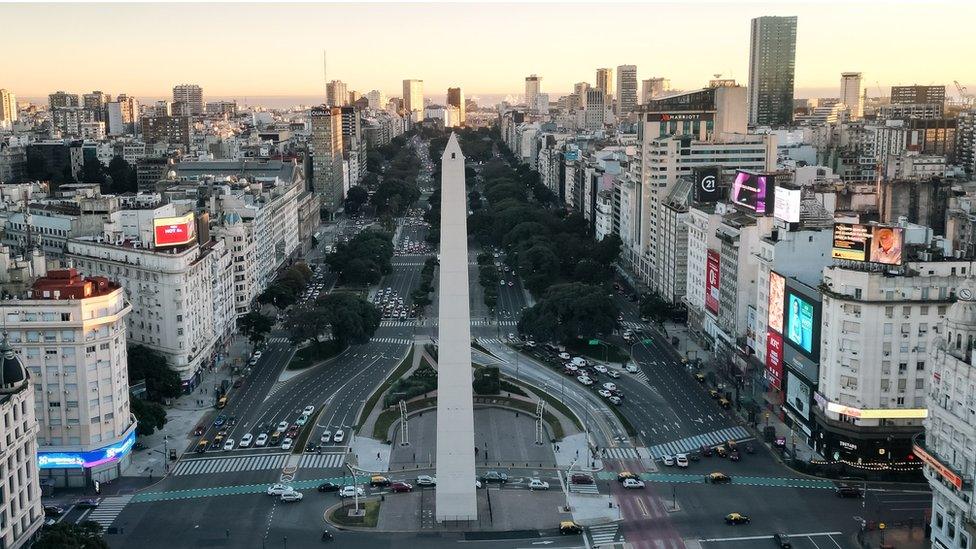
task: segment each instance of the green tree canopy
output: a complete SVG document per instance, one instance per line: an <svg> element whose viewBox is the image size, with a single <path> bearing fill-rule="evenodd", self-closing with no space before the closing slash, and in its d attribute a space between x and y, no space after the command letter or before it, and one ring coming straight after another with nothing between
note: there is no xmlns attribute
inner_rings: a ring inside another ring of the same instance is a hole
<svg viewBox="0 0 976 549"><path fill-rule="evenodd" d="M109 546L102 536L102 526L96 522L86 520L77 524L66 521L59 522L42 530L40 536L31 547L35 549L108 549Z"/></svg>
<svg viewBox="0 0 976 549"><path fill-rule="evenodd" d="M142 345L130 345L127 350L127 365L130 382L145 379L148 399L157 401L167 398L174 398L182 394L182 389L180 377L174 370L170 369L164 356L157 351Z"/></svg>
<svg viewBox="0 0 976 549"><path fill-rule="evenodd" d="M159 403L145 401L130 395L130 410L135 417L137 422L137 435L142 436L150 435L157 430L162 429L165 425L167 421L167 415L165 410Z"/></svg>
<svg viewBox="0 0 976 549"><path fill-rule="evenodd" d="M550 287L542 299L523 312L519 325L520 331L542 341L569 341L581 337L590 337L611 333L617 325L618 308L602 287L573 282Z"/></svg>

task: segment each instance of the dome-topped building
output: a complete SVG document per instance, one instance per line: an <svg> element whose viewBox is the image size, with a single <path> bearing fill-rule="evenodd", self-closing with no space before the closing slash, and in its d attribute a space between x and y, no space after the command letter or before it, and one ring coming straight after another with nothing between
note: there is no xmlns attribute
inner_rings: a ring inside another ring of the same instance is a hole
<svg viewBox="0 0 976 549"><path fill-rule="evenodd" d="M5 336L0 343L0 374L0 395L7 395L19 391L25 387L27 383L28 377L27 371Z"/></svg>

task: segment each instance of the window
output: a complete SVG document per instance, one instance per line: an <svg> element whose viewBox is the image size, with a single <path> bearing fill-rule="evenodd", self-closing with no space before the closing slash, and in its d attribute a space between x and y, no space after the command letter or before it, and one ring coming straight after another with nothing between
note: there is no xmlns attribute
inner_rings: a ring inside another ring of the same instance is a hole
<svg viewBox="0 0 976 549"><path fill-rule="evenodd" d="M925 362L923 361L918 361L916 364L916 369L917 371L921 371L925 369Z"/></svg>
<svg viewBox="0 0 976 549"><path fill-rule="evenodd" d="M96 347L94 346L87 346L86 349L86 353L93 353L96 351Z"/></svg>
<svg viewBox="0 0 976 549"><path fill-rule="evenodd" d="M903 363L899 363L899 373L903 373L907 371L907 363L901 362Z"/></svg>
<svg viewBox="0 0 976 549"><path fill-rule="evenodd" d="M915 389L919 390L923 389L924 385L924 379L918 377L915 381Z"/></svg>
<svg viewBox="0 0 976 549"><path fill-rule="evenodd" d="M893 331L893 325L890 323L885 323L883 326L883 331L884 335L891 335Z"/></svg>

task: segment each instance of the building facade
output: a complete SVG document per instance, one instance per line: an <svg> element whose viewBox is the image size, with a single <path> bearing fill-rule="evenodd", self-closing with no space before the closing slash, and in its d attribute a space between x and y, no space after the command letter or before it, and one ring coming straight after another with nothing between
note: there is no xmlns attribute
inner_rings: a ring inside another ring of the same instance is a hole
<svg viewBox="0 0 976 549"><path fill-rule="evenodd" d="M194 84L181 84L174 87L172 91L173 103L179 103L183 104L190 115L201 115L205 113L205 106L202 87Z"/></svg>
<svg viewBox="0 0 976 549"><path fill-rule="evenodd" d="M752 19L751 28L749 71L749 124L755 126L782 126L792 123L793 117L795 57L797 22L797 17L764 16Z"/></svg>
<svg viewBox="0 0 976 549"><path fill-rule="evenodd" d="M311 112L311 125L312 189L321 196L322 205L332 213L340 208L344 199L343 170L342 108L321 106L313 108ZM408 81L404 81L405 89Z"/></svg>

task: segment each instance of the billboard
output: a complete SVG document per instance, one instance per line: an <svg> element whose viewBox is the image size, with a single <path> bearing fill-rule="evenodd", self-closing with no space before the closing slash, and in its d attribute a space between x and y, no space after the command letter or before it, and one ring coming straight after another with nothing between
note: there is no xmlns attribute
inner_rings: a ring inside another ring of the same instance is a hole
<svg viewBox="0 0 976 549"><path fill-rule="evenodd" d="M696 168L693 173L694 179L694 197L695 201L703 203L713 203L721 200L724 194L719 186L719 181L720 171L718 167L705 167L701 168Z"/></svg>
<svg viewBox="0 0 976 549"><path fill-rule="evenodd" d="M779 186L775 190L773 214L776 218L789 223L798 223L800 219L801 190Z"/></svg>
<svg viewBox="0 0 976 549"><path fill-rule="evenodd" d="M771 271L769 277L768 310L768 315L767 324L769 328L781 334L783 330L784 307L785 291L785 280L782 276L775 272Z"/></svg>
<svg viewBox="0 0 976 549"><path fill-rule="evenodd" d="M720 294L719 284L720 280L720 257L717 251L709 249L707 252L706 273L706 283L705 305L708 310L717 315L719 310Z"/></svg>
<svg viewBox="0 0 976 549"><path fill-rule="evenodd" d="M733 183L731 202L760 214L764 214L767 210L766 203L769 190L768 179L766 175L757 174L741 171L737 171L735 179Z"/></svg>
<svg viewBox="0 0 976 549"><path fill-rule="evenodd" d="M787 307L786 336L794 345L808 354L813 354L814 336L814 304L800 296L790 292L787 296Z"/></svg>
<svg viewBox="0 0 976 549"><path fill-rule="evenodd" d="M153 220L154 238L155 247L176 246L186 244L194 240L196 231L194 215L192 212L178 217L157 218Z"/></svg>
<svg viewBox="0 0 976 549"><path fill-rule="evenodd" d="M787 391L785 403L805 420L809 421L810 417L811 390L809 385L800 377L795 374L791 371L787 370Z"/></svg>
<svg viewBox="0 0 976 549"><path fill-rule="evenodd" d="M832 251L832 258L892 265L902 265L902 250L904 242L904 228L879 225L871 225L838 223L834 225Z"/></svg>
<svg viewBox="0 0 976 549"><path fill-rule="evenodd" d="M135 429L132 429L124 439L117 443L87 452L49 452L41 451L37 452L38 460L39 469L66 468L89 468L113 461L117 461L130 452L135 442L136 436Z"/></svg>
<svg viewBox="0 0 976 549"><path fill-rule="evenodd" d="M767 330L766 349L766 377L769 382L771 388L779 390L781 386L783 367L782 368L783 351L782 346L783 344L781 335L771 329Z"/></svg>

